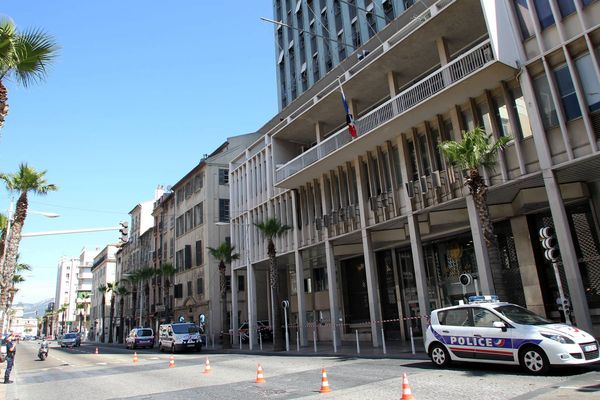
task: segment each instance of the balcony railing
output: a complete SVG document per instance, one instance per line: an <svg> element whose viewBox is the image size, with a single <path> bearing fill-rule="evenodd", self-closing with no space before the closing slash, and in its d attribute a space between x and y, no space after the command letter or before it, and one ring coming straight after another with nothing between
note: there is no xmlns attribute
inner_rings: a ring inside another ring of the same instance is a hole
<svg viewBox="0 0 600 400"><path fill-rule="evenodd" d="M471 50L413 85L377 108L355 121L359 137L365 135L394 118L408 111L470 75L482 69L494 60L494 56L490 42L487 40ZM327 139L298 156L277 170L275 176L276 184L291 176L346 145L353 140L345 127Z"/></svg>

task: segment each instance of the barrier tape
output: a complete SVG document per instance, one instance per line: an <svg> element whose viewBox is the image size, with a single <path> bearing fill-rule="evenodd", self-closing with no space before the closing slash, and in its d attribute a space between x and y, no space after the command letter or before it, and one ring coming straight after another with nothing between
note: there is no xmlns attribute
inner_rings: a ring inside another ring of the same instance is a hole
<svg viewBox="0 0 600 400"><path fill-rule="evenodd" d="M309 328L321 326L333 326L331 325L340 326L356 326L358 325L369 326L373 323L377 324L390 323L398 323L402 321L415 320L419 320L423 318L429 323L430 317L427 315L424 316L406 317L394 319L390 319L374 321L367 321L352 323L353 324L340 322L333 324L329 321L325 322L317 322L307 323L303 326ZM272 330L272 326L261 325L263 326L257 327L258 331L265 330ZM298 324L288 324L288 328L297 328L301 326ZM239 331L240 333L245 333L249 330L247 328ZM284 328L284 325L281 326Z"/></svg>

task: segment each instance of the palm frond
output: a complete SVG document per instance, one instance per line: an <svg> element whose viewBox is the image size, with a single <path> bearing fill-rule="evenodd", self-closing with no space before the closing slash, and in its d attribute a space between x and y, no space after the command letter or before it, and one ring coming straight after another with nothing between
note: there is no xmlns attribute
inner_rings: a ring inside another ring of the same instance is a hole
<svg viewBox="0 0 600 400"><path fill-rule="evenodd" d="M44 80L47 72L47 68L57 55L58 47L53 37L45 33L39 29L30 29L20 34L17 34L14 41L15 64L13 68L14 75L19 82L25 87L38 82Z"/></svg>

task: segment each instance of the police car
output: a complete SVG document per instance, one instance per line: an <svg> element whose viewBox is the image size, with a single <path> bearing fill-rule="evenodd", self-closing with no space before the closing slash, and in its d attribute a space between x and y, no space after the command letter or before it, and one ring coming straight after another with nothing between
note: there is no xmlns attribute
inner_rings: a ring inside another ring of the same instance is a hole
<svg viewBox="0 0 600 400"><path fill-rule="evenodd" d="M541 374L547 372L551 365L584 365L600 361L598 343L593 336L575 327L550 321L522 307L509 303L499 302L497 296L471 296L468 303L436 310L431 313L431 320L425 336L425 348L433 363L440 367L447 366L451 361L486 362L501 364L519 364L530 373Z"/></svg>

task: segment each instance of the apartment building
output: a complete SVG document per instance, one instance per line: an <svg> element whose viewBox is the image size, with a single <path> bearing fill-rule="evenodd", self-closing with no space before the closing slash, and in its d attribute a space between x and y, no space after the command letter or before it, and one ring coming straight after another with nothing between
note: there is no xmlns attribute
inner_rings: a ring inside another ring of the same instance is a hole
<svg viewBox="0 0 600 400"><path fill-rule="evenodd" d="M58 317L57 333L67 332L76 327L72 325L76 319L76 304L78 284L78 279L80 260L78 258L62 256L58 261L55 299L56 309L65 308Z"/></svg>
<svg viewBox="0 0 600 400"><path fill-rule="evenodd" d="M362 338L380 347L382 331L386 339L406 339L410 331L421 336L431 309L451 305L474 293L497 293L504 300L523 305L551 319L562 319L557 303L558 285L551 263L545 260L537 231L544 226L554 226L560 246L559 274L578 326L600 336L600 248L598 237L600 158L598 154L600 89L599 44L600 2L588 0L420 0L380 31L385 39L372 38L362 46L371 50L363 59L349 57L260 129L263 136L231 163L231 190L232 244L250 256L233 263L233 274L248 274L248 312L251 325L265 313L260 307L269 301L269 289L260 289L268 263L265 243L253 224L271 215L294 227L276 241L282 280L282 298L289 298L292 323L298 327L301 344L307 344L307 329L315 330L320 340L351 339L357 329ZM448 163L437 147L444 140L461 140L461 132L481 125L494 138L509 136L513 139L499 156L494 171L483 171L488 188L488 202L499 246L499 263L491 263L474 203L464 184L464 173ZM358 138L349 135L339 94L342 85L357 127ZM458 281L462 273L474 278L465 285Z"/></svg>
<svg viewBox="0 0 600 400"><path fill-rule="evenodd" d="M93 275L91 271L94 259L100 251L99 247L89 249L83 248L79 257L79 262L77 288L75 311L75 319L78 321L77 326L78 330L86 335L89 330L90 326L91 298L93 287L92 283Z"/></svg>
<svg viewBox="0 0 600 400"><path fill-rule="evenodd" d="M362 46L375 36L383 41L380 31L417 2L412 0L273 0L274 19L282 24L275 28L276 62L279 108L283 109L347 58L351 54L361 59L367 56L371 47ZM354 53L360 48L360 53Z"/></svg>
<svg viewBox="0 0 600 400"><path fill-rule="evenodd" d="M222 329L222 319L218 265L219 261L210 257L207 248L215 248L229 239L229 223L230 219L229 206L229 162L245 150L247 146L258 138L258 134L252 133L230 137L212 153L205 156L196 167L191 170L172 187L173 196L168 200L169 208L162 208L163 226L168 218L171 232L174 224L174 236L164 237L159 250L164 255L168 248L170 258L174 251L174 265L177 271L174 277L173 296L174 294L173 315L176 320L183 318L187 321L198 322L201 314L205 315L208 335L217 335ZM237 296L238 292L245 293L245 278L241 276L235 281L227 281L229 295L243 302L245 296ZM239 320L244 315L235 315L234 320ZM168 214L171 204L174 214ZM231 326L231 317L226 326ZM228 297L227 305L232 300ZM228 278L231 272L227 271Z"/></svg>
<svg viewBox="0 0 600 400"><path fill-rule="evenodd" d="M116 253L118 249L116 245L107 245L94 257L91 269L92 275L91 314L90 318L93 324L90 329L93 333L92 340L105 343L108 342L109 334L109 330L111 326L110 315L110 306L112 293L107 291L101 290L101 288L106 288L109 283L115 282L116 272ZM112 326L114 327L114 320Z"/></svg>

